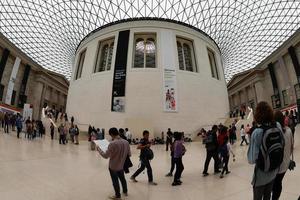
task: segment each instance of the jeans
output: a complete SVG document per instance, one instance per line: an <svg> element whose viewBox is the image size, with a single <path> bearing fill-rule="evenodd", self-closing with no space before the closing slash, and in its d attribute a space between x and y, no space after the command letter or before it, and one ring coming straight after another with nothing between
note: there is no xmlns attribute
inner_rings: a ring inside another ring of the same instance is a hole
<svg viewBox="0 0 300 200"><path fill-rule="evenodd" d="M19 138L20 133L22 129L19 127L17 127L17 138Z"/></svg>
<svg viewBox="0 0 300 200"><path fill-rule="evenodd" d="M54 138L54 131L51 131L50 135L51 133L51 140L55 139Z"/></svg>
<svg viewBox="0 0 300 200"><path fill-rule="evenodd" d="M221 173L224 174L224 172L228 172L229 171L228 168L229 156L224 156L223 159L223 167L222 165L223 169Z"/></svg>
<svg viewBox="0 0 300 200"><path fill-rule="evenodd" d="M265 185L261 186L253 187L253 200L270 200L271 196L272 189L273 185L273 181Z"/></svg>
<svg viewBox="0 0 300 200"><path fill-rule="evenodd" d="M115 196L118 198L122 197L121 196L120 191L119 179L120 181L122 186L123 192L123 193L127 193L128 192L127 189L127 183L125 177L124 172L123 170L117 171L116 171L109 169L110 174L112 181L115 192Z"/></svg>
<svg viewBox="0 0 300 200"><path fill-rule="evenodd" d="M184 167L182 161L182 157L178 158L174 158L175 163L176 167L176 171L174 177L174 182L178 182L180 180L182 173L184 169Z"/></svg>
<svg viewBox="0 0 300 200"><path fill-rule="evenodd" d="M4 131L5 133L9 133L9 124L7 123L5 123L4 127Z"/></svg>
<svg viewBox="0 0 300 200"><path fill-rule="evenodd" d="M242 136L242 140L240 145L242 145L245 140L246 145L247 144L248 146L248 144L247 140L245 136Z"/></svg>
<svg viewBox="0 0 300 200"><path fill-rule="evenodd" d="M150 163L150 161L148 159L144 158L140 158L141 162L141 166L140 167L132 176L134 178L138 176L142 171L144 171L145 168L147 168L148 181L151 182L153 181L152 169Z"/></svg>
<svg viewBox="0 0 300 200"><path fill-rule="evenodd" d="M175 166L175 159L172 155L171 157L171 166L170 173L172 174L174 170Z"/></svg>
<svg viewBox="0 0 300 200"><path fill-rule="evenodd" d="M65 136L64 135L60 135L59 138L59 144L62 144L60 143L65 144Z"/></svg>
<svg viewBox="0 0 300 200"><path fill-rule="evenodd" d="M219 171L219 161L218 152L216 151L207 151L205 163L203 173L207 173L209 165L211 158L215 159L214 160L214 170L215 172Z"/></svg>
<svg viewBox="0 0 300 200"><path fill-rule="evenodd" d="M272 200L278 200L281 194L282 190L282 181L285 175L285 171L284 173L278 174L277 174L273 184L272 193Z"/></svg>

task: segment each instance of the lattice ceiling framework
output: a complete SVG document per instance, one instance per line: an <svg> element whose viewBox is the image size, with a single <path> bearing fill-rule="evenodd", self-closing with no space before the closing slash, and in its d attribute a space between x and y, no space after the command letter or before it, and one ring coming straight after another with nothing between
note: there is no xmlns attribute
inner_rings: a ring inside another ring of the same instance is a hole
<svg viewBox="0 0 300 200"><path fill-rule="evenodd" d="M101 26L118 20L143 17L150 17L170 19L186 23L202 30L212 37L220 47L223 56L226 78L227 82L235 74L254 67L278 47L300 27L300 0L294 0L196 0L90 0L0 0L0 32L8 38L17 46L43 67L65 75L69 79L77 45L88 33Z"/></svg>

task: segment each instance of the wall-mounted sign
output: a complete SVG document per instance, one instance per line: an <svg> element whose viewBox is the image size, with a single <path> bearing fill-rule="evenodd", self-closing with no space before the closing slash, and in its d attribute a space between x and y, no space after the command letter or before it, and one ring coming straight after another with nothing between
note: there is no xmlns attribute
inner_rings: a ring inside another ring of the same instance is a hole
<svg viewBox="0 0 300 200"><path fill-rule="evenodd" d="M169 112L176 112L177 110L177 88L176 75L176 71L175 69L165 68L164 71L163 90L164 88L164 111Z"/></svg>

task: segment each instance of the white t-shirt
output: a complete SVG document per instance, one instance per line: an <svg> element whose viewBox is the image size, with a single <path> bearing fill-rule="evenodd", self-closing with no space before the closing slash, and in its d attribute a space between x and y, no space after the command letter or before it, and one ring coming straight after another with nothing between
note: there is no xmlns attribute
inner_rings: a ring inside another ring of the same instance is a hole
<svg viewBox="0 0 300 200"><path fill-rule="evenodd" d="M245 131L243 127L240 131L241 138L243 136L245 136Z"/></svg>
<svg viewBox="0 0 300 200"><path fill-rule="evenodd" d="M283 134L285 140L284 153L283 161L281 165L278 173L283 173L287 171L290 161L290 157L292 152L293 138L291 130L288 126L285 126L285 132Z"/></svg>
<svg viewBox="0 0 300 200"><path fill-rule="evenodd" d="M126 138L128 139L132 139L132 135L130 131L127 131L126 134Z"/></svg>

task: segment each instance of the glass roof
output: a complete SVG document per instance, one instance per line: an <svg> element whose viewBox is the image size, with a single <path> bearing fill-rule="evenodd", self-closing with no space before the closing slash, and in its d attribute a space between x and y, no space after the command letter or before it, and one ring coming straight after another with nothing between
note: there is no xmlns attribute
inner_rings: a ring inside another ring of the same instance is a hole
<svg viewBox="0 0 300 200"><path fill-rule="evenodd" d="M202 30L212 37L220 47L224 60L225 74L227 82L235 74L254 67L279 46L300 27L300 1L296 0L0 0L0 32L8 38L17 46L43 67L65 75L69 79L77 45L88 33L101 26L119 20L140 17L152 17L170 19L186 23Z"/></svg>

